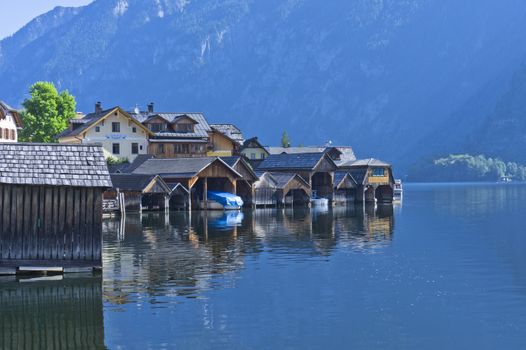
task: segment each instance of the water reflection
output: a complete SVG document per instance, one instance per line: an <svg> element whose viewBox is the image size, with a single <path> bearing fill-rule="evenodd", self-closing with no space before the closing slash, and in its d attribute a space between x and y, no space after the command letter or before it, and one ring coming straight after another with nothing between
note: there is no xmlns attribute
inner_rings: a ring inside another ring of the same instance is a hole
<svg viewBox="0 0 526 350"><path fill-rule="evenodd" d="M0 308L1 312L0 323L0 349L105 349L104 340L104 334L101 277L85 277L77 278L69 276L64 278L60 277L43 280L39 279L25 280L4 277L0 278Z"/></svg>
<svg viewBox="0 0 526 350"><path fill-rule="evenodd" d="M328 257L339 247L373 251L390 243L394 224L392 206L353 206L321 211L305 209L268 209L240 212L147 213L142 215L128 215L120 220L109 219L104 221L104 266L105 276L104 287L106 300L116 305L139 301L146 292L149 303L163 303L163 296L200 297L203 291L228 284L224 277L231 275L243 267L247 258L270 252L288 259L302 259L306 256L317 257ZM221 283L214 277L222 275Z"/></svg>

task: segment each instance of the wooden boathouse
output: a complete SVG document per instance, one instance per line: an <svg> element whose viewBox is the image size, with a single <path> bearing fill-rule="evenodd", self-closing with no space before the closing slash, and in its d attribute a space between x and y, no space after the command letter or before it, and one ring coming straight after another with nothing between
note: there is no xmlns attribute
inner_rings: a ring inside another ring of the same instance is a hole
<svg viewBox="0 0 526 350"><path fill-rule="evenodd" d="M102 147L93 145L78 145L5 143L0 145L0 273L7 274L36 270L62 272L71 272L96 268L101 268L102 232L102 192L112 186L103 154Z"/></svg>
<svg viewBox="0 0 526 350"><path fill-rule="evenodd" d="M323 198L328 198L331 202L333 197L334 177L334 173L337 169L337 166L327 153L323 152L317 152L315 153L279 154L269 155L257 168L258 171L276 173L294 173L299 175L306 181L312 192L312 197Z"/></svg>
<svg viewBox="0 0 526 350"><path fill-rule="evenodd" d="M311 189L308 183L300 176L294 173L275 173L265 172L259 174L259 180L254 185L254 206L259 207L263 206L267 207L302 206L309 206L311 195Z"/></svg>
<svg viewBox="0 0 526 350"><path fill-rule="evenodd" d="M333 200L334 204L348 204L356 202L356 190L358 185L354 178L346 171L336 171L334 174L334 191Z"/></svg>
<svg viewBox="0 0 526 350"><path fill-rule="evenodd" d="M339 166L339 171L347 171L357 183L356 198L356 202L367 202L392 203L393 199L394 183L394 179L391 165L385 162L372 158L349 162Z"/></svg>
<svg viewBox="0 0 526 350"><path fill-rule="evenodd" d="M172 189L164 182L160 176L156 175L128 174L111 174L111 180L114 187L104 193L104 199L115 199L119 198L122 207L121 212L161 211L169 209Z"/></svg>
<svg viewBox="0 0 526 350"><path fill-rule="evenodd" d="M141 174L160 175L165 182L170 186L175 186L179 183L185 187L190 192L188 207L190 209L208 209L208 204L207 191L217 191L226 192L234 194L237 192L237 182L244 177L218 157L202 157L200 158L181 158L161 159L153 158L146 161L136 168L133 172L135 174Z"/></svg>
<svg viewBox="0 0 526 350"><path fill-rule="evenodd" d="M236 193L235 194L242 198L245 206L249 207L253 205L253 201L254 193L253 189L254 187L254 183L258 180L258 176L256 174L253 170L251 165L242 157L238 156L234 156L230 157L222 157L220 158L243 177L237 181Z"/></svg>

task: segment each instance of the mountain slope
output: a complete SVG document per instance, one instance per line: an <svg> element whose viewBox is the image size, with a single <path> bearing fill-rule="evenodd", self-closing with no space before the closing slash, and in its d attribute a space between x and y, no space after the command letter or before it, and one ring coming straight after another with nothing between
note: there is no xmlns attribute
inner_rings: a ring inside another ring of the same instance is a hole
<svg viewBox="0 0 526 350"><path fill-rule="evenodd" d="M278 143L281 132L286 129L294 144L315 144L331 140L335 143L354 145L359 156L377 156L404 166L425 155L463 146L473 128L485 128L485 121L526 54L526 4L519 0L492 1L414 0L337 1L305 0L99 0L81 9L57 9L43 16L61 18L29 35L23 33L49 22L38 18L11 38L0 42L0 80L0 97L14 104L20 103L28 86L36 80L51 80L76 95L81 110L89 111L95 101L127 107L154 101L158 110L202 110L214 121L230 121L239 125L249 137L257 133L265 143ZM448 130L439 141L435 138L442 130Z"/></svg>

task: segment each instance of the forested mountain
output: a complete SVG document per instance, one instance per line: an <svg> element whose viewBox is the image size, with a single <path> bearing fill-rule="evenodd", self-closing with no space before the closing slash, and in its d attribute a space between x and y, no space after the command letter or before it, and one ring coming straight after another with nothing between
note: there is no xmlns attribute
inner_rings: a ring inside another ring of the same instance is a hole
<svg viewBox="0 0 526 350"><path fill-rule="evenodd" d="M390 161L405 169L429 156L451 153L483 153L509 161L523 161L526 156L517 146L524 148L526 131L526 68L526 3L521 0L334 0L96 0L90 5L76 9L57 8L31 22L13 36L0 41L0 98L14 105L20 104L29 85L37 80L53 81L61 89L68 89L77 97L80 111L90 111L95 101L131 108L154 101L158 110L204 111L211 120L237 123L249 137L258 134L265 144L278 143L282 130L287 130L293 144L319 144L331 140L336 144L352 144L360 157L373 156Z"/></svg>

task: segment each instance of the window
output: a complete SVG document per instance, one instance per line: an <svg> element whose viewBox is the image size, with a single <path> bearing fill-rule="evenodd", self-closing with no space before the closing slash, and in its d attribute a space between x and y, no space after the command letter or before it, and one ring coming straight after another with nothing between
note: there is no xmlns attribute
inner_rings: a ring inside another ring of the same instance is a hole
<svg viewBox="0 0 526 350"><path fill-rule="evenodd" d="M113 143L112 146L112 153L115 154L120 154L120 144L118 143Z"/></svg>
<svg viewBox="0 0 526 350"><path fill-rule="evenodd" d="M138 143L132 143L131 147L132 149L132 154L138 154L139 152L139 147Z"/></svg>
<svg viewBox="0 0 526 350"><path fill-rule="evenodd" d="M384 177L385 175L385 169L383 168L373 168L372 172L372 176L375 177Z"/></svg>
<svg viewBox="0 0 526 350"><path fill-rule="evenodd" d="M257 159L256 158L256 154L255 153L251 153L250 158L253 160Z"/></svg>
<svg viewBox="0 0 526 350"><path fill-rule="evenodd" d="M152 123L150 124L149 125L149 129L153 132L158 132L165 131L166 129L166 124L162 123Z"/></svg>
<svg viewBox="0 0 526 350"><path fill-rule="evenodd" d="M182 124L177 124L176 129L179 132L185 133L189 133L194 132L194 125L192 124L184 123L180 123Z"/></svg>
<svg viewBox="0 0 526 350"><path fill-rule="evenodd" d="M261 159L265 159L266 156L265 153L261 153L260 156Z"/></svg>
<svg viewBox="0 0 526 350"><path fill-rule="evenodd" d="M3 130L4 129L0 128L0 139L3 138Z"/></svg>
<svg viewBox="0 0 526 350"><path fill-rule="evenodd" d="M120 122L112 122L112 132L116 133L120 132L121 128L120 130Z"/></svg>
<svg viewBox="0 0 526 350"><path fill-rule="evenodd" d="M143 145L139 145L141 146L139 147L142 152L143 149Z"/></svg>
<svg viewBox="0 0 526 350"><path fill-rule="evenodd" d="M132 127L132 132L135 133L137 132L137 128L136 127Z"/></svg>
<svg viewBox="0 0 526 350"><path fill-rule="evenodd" d="M164 154L165 150L164 148L164 144L159 144L158 147L158 154Z"/></svg>
<svg viewBox="0 0 526 350"><path fill-rule="evenodd" d="M12 140L16 140L16 137L15 130L11 130L11 138Z"/></svg>
<svg viewBox="0 0 526 350"><path fill-rule="evenodd" d="M9 139L9 131L8 129L4 129L4 139Z"/></svg>
<svg viewBox="0 0 526 350"><path fill-rule="evenodd" d="M96 133L100 132L100 126L96 126L95 128L95 132L98 132Z"/></svg>

